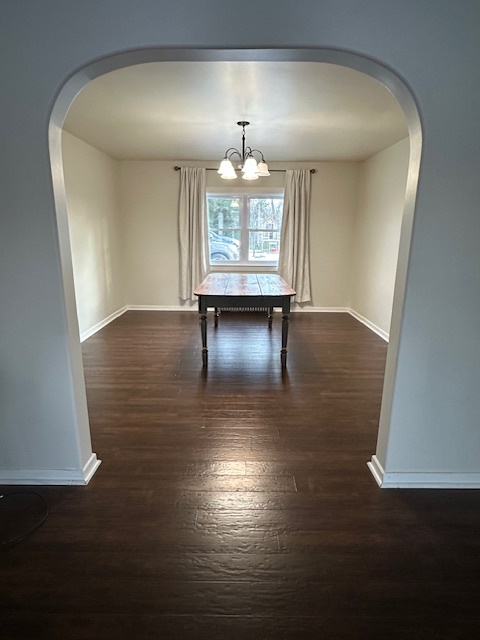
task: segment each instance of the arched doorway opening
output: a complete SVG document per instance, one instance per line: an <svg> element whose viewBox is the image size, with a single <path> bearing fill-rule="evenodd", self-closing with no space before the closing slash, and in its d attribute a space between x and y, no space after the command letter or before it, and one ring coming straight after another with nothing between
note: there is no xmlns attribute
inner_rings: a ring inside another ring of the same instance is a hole
<svg viewBox="0 0 480 640"><path fill-rule="evenodd" d="M92 80L106 73L128 66L149 62L176 61L257 61L326 62L351 68L368 75L381 83L390 90L402 108L408 125L410 144L410 159L401 236L386 370L376 457L381 465L385 457L388 438L389 422L395 379L396 364L401 331L401 324L417 183L420 164L422 138L419 115L411 94L406 86L396 75L374 61L342 51L320 50L247 50L243 51L197 50L166 50L157 49L125 53L98 61L81 70L71 77L61 90L53 109L49 128L51 160L63 271L66 303L71 347L77 355L72 360L76 373L77 394L85 395L83 377L80 372L81 360L78 356L78 331L70 243L68 232L66 198L62 164L61 135L63 122L68 110L76 95Z"/></svg>

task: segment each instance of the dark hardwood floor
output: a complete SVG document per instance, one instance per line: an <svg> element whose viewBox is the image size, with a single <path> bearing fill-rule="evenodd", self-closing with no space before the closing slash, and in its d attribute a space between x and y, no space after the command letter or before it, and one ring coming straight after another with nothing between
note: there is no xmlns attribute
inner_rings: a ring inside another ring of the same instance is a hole
<svg viewBox="0 0 480 640"><path fill-rule="evenodd" d="M209 369L201 367L201 345L197 314L184 312L128 312L82 344L94 451L103 462L88 487L31 487L47 499L51 512L43 525L21 543L0 552L0 638L5 639L91 640L196 639L260 640L347 639L437 639L474 638L480 621L480 491L379 490L366 465L375 448L387 344L347 314L292 314L287 371L282 371L280 361L280 316L269 333L263 315L223 313L218 330L209 325ZM19 489L3 486L3 495Z"/></svg>

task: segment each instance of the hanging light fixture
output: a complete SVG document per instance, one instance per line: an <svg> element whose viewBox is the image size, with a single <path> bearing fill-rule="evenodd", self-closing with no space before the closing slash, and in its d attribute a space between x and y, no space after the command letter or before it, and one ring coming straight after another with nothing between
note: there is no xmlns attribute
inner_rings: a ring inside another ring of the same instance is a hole
<svg viewBox="0 0 480 640"><path fill-rule="evenodd" d="M253 149L245 144L245 129L250 123L246 121L240 121L236 124L242 127L242 148L241 152L235 148L228 148L218 170L221 178L229 180L237 177L236 171L232 163L231 158L237 156L240 161L238 167L242 174L243 180L256 180L258 177L269 176L270 174L262 152L256 149ZM256 153L260 155L261 159L258 163L254 155Z"/></svg>

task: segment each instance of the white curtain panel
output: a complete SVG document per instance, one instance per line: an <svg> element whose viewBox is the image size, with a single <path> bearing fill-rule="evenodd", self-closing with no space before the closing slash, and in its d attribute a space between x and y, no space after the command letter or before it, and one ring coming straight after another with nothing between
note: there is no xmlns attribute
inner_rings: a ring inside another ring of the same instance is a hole
<svg viewBox="0 0 480 640"><path fill-rule="evenodd" d="M279 275L296 291L295 301L300 303L311 301L309 241L310 193L311 175L310 170L287 170L286 175L278 271Z"/></svg>
<svg viewBox="0 0 480 640"><path fill-rule="evenodd" d="M193 290L204 280L208 272L207 263L207 250L208 246L206 208L206 170L202 168L182 167L180 171L179 225L180 262L179 285L179 299L184 300L194 300Z"/></svg>

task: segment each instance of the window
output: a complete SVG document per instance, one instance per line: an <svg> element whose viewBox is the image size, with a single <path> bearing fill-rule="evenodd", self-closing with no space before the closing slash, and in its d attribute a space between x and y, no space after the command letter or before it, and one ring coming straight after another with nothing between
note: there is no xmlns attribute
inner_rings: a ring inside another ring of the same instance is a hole
<svg viewBox="0 0 480 640"><path fill-rule="evenodd" d="M283 192L274 194L236 193L212 193L207 195L207 202L209 233L210 264L219 266L223 260L240 265L255 265L276 266L278 262L278 256L280 245L280 235L283 206Z"/></svg>

